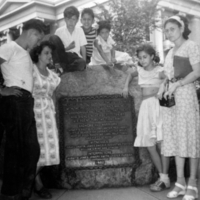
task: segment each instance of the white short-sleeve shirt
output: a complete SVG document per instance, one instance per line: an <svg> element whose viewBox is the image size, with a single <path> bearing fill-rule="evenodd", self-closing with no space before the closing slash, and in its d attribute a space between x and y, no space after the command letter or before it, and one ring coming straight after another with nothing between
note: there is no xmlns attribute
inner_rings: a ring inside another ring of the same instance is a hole
<svg viewBox="0 0 200 200"><path fill-rule="evenodd" d="M1 65L1 69L3 76L4 80L4 84L8 87L15 86L17 86L26 90L32 92L33 84L33 64L31 59L29 53L15 42L13 41L12 41L6 44L5 44L0 47L0 57L6 61Z"/></svg>
<svg viewBox="0 0 200 200"><path fill-rule="evenodd" d="M58 28L55 33L55 35L59 36L63 43L65 48L69 46L71 42L75 41L75 48L74 48L68 51L77 53L80 57L82 57L80 53L80 47L83 46L87 44L87 41L84 33L82 28L80 27L75 27L75 28L72 34L69 32L66 26L65 26Z"/></svg>

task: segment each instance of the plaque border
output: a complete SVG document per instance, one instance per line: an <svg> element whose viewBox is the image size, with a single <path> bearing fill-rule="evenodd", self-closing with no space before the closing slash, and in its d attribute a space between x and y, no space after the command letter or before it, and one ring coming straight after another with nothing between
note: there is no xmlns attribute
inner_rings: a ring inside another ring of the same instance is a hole
<svg viewBox="0 0 200 200"><path fill-rule="evenodd" d="M107 99L118 98L122 98L122 96L118 94L110 95L104 94L106 95L102 95L82 96L62 96L58 99L57 110L58 114L57 115L57 124L59 135L60 155L60 165L62 169L82 170L91 169L104 169L113 168L130 167L134 168L140 164L139 153L139 152L138 148L133 147L134 149L134 155L136 162L133 164L128 164L110 165L95 166L79 167L69 167L65 166L65 137L63 133L64 133L64 127L63 120L60 119L62 119L64 115L63 110L64 112L62 101L64 101L66 99L73 99L80 100L84 98L85 99ZM135 110L135 106L134 99L133 97L129 95L129 97L132 103L131 104L131 111L133 127L133 140L135 140L136 136L136 127L137 119Z"/></svg>

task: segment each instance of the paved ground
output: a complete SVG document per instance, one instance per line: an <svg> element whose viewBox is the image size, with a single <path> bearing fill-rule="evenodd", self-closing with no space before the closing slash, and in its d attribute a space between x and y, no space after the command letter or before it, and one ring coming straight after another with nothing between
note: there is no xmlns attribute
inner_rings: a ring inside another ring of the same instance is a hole
<svg viewBox="0 0 200 200"><path fill-rule="evenodd" d="M148 187L144 187L137 187L139 188L134 187L124 188L110 189L90 190L76 190L72 191L60 190L51 190L51 191L53 195L53 199L51 200L169 200L166 196L166 195L169 190L163 191L164 192L154 193L150 192ZM35 195L34 194L31 200L42 200L39 198ZM179 197L181 198L177 198L177 200L181 200L183 198Z"/></svg>
<svg viewBox="0 0 200 200"><path fill-rule="evenodd" d="M54 189L50 190L53 196L54 197L50 200L169 200L166 196L166 194L171 190L161 191L163 192L154 193L150 192L148 186L143 186L145 187L134 187L109 189L89 190L74 190L70 191L64 190L56 190ZM35 194L33 194L31 200L43 200L45 199L41 199ZM175 200L182 200L182 197L180 197ZM0 188L1 186L1 179L0 181ZM199 184L199 191L200 189L200 182ZM173 183L171 188L173 188Z"/></svg>
<svg viewBox="0 0 200 200"><path fill-rule="evenodd" d="M166 196L166 194L171 190L161 191L163 192L154 193L150 192L148 186L143 186L145 187L136 187L108 189L92 190L74 190L70 191L64 190L56 190L54 189L50 190L53 196L52 200L169 200ZM32 200L42 200L35 194L34 193L31 199ZM199 192L200 190L200 180L198 186ZM180 197L175 200L182 200L182 197ZM199 168L199 177L200 175L200 166ZM0 179L0 188L2 183ZM173 188L174 184L172 184L171 188ZM200 200L200 196L199 199Z"/></svg>

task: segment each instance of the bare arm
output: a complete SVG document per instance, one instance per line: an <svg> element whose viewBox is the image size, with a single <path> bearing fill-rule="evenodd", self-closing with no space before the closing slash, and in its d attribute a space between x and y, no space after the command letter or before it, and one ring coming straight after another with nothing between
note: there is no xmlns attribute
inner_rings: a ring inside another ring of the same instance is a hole
<svg viewBox="0 0 200 200"><path fill-rule="evenodd" d="M159 73L159 78L162 79L166 79L167 77L164 72L164 71L160 72Z"/></svg>
<svg viewBox="0 0 200 200"><path fill-rule="evenodd" d="M68 51L74 48L75 48L75 42L74 41L70 43L68 47L65 48L65 51Z"/></svg>
<svg viewBox="0 0 200 200"><path fill-rule="evenodd" d="M122 93L123 97L126 97L124 98L128 97L129 90L128 90L130 82L131 82L132 78L138 76L138 72L136 71L133 72L128 74L124 87Z"/></svg>
<svg viewBox="0 0 200 200"><path fill-rule="evenodd" d="M98 42L96 39L94 42L94 45L97 49L99 53L105 62L109 65L113 64L108 60L108 59L104 52L103 51L102 46L98 44Z"/></svg>
<svg viewBox="0 0 200 200"><path fill-rule="evenodd" d="M193 70L192 72L188 74L185 78L181 80L181 85L186 85L193 82L199 78L200 76L200 63L198 63L194 65L191 65Z"/></svg>
<svg viewBox="0 0 200 200"><path fill-rule="evenodd" d="M85 46L81 46L80 49L81 54L84 60L86 61L86 47Z"/></svg>
<svg viewBox="0 0 200 200"><path fill-rule="evenodd" d="M169 90L165 95L165 96L168 95L169 95L170 98L171 96L175 91L177 88L188 84L191 83L192 83L200 77L200 63L196 63L198 64L191 65L193 69L194 70L190 73L184 78L183 79L176 82L170 85Z"/></svg>
<svg viewBox="0 0 200 200"><path fill-rule="evenodd" d="M136 71L133 72L128 74L125 84L124 88L128 88L129 86L129 84L133 77L134 77L138 76L138 72Z"/></svg>
<svg viewBox="0 0 200 200"><path fill-rule="evenodd" d="M162 99L163 95L163 93L165 93L167 89L166 85L167 87L166 83L168 82L168 77L163 73L165 72L160 72L159 76L161 80L162 78L163 80L163 81L160 86L159 89L158 94L157 92L157 97L160 99Z"/></svg>
<svg viewBox="0 0 200 200"><path fill-rule="evenodd" d="M111 61L114 63L116 63L115 54L115 49L114 46L111 50Z"/></svg>

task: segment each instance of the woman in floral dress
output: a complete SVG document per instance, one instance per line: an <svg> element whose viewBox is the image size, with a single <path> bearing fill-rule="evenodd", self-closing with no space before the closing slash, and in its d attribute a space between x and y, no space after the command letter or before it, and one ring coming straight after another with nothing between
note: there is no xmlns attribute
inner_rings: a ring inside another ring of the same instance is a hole
<svg viewBox="0 0 200 200"><path fill-rule="evenodd" d="M33 75L34 79L33 96L35 101L34 108L36 123L38 139L40 146L40 157L38 163L38 168L37 172L35 188L35 192L42 198L50 198L52 197L48 190L44 188L42 183L40 179L40 171L43 166L58 165L60 162L59 153L59 149L58 134L55 116L55 110L54 103L52 99L53 92L60 83L60 79L57 74L52 71L48 69L47 65L51 63L52 59L52 52L54 48L52 44L48 41L44 41L38 46L32 50L31 55L32 59L35 64L34 65Z"/></svg>
<svg viewBox="0 0 200 200"><path fill-rule="evenodd" d="M175 198L180 195L184 195L183 200L193 200L198 198L197 179L197 175L200 153L200 123L199 108L196 91L194 83L195 80L200 77L200 53L198 45L187 38L191 31L188 28L188 23L185 17L177 15L169 18L164 25L166 37L176 45L171 49L166 57L164 68L168 77L171 82L169 90L165 92L165 96L174 94L176 105L170 108L166 108L163 112L163 135L163 139L162 154L167 157L174 156L176 161L177 180L174 189L166 195L169 198ZM185 158L189 158L190 162L190 176L187 184L184 175ZM160 85L163 88L162 93L164 89L164 85Z"/></svg>

